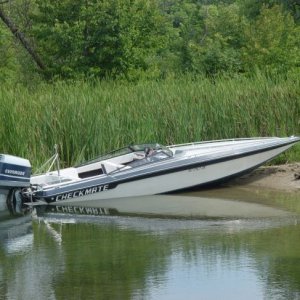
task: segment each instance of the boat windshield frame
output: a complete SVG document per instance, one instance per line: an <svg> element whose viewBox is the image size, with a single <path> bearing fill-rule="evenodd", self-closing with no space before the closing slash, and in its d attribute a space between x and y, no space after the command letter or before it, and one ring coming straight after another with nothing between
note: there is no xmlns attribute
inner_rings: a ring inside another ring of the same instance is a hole
<svg viewBox="0 0 300 300"><path fill-rule="evenodd" d="M147 148L148 149L151 149L155 151L162 150L167 156L171 157L173 156L173 152L168 148L164 146L157 143L146 143L144 144L136 144L121 148L115 150L99 156L93 159L83 163L76 166L74 167L79 167L103 161L127 154L138 152L145 152Z"/></svg>

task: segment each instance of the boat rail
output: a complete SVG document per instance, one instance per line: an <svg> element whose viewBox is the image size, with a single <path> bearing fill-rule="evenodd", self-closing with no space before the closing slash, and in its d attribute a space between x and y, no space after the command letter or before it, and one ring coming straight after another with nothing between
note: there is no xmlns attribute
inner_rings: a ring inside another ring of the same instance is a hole
<svg viewBox="0 0 300 300"><path fill-rule="evenodd" d="M58 173L58 176L60 176L60 165L58 149L58 145L55 145L54 148L55 152L53 156L52 156L36 171L34 175L36 175L43 174L43 170L47 167L45 166L49 166L47 169L46 174L47 172L48 174L56 163L56 169Z"/></svg>
<svg viewBox="0 0 300 300"><path fill-rule="evenodd" d="M165 146L168 148L187 146L196 146L202 144L208 144L222 142L222 143L227 142L243 141L260 140L279 139L281 139L278 137L255 137L251 138L240 138L226 139L222 139L206 141L202 141L189 143L176 144ZM295 136L290 136L293 137Z"/></svg>

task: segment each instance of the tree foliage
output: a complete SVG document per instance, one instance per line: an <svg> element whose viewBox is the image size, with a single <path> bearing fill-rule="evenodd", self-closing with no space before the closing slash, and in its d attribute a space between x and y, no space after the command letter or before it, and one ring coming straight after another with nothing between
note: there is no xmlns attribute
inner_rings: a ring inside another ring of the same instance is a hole
<svg viewBox="0 0 300 300"><path fill-rule="evenodd" d="M242 0L230 0L226 1L210 0L82 0L75 1L67 0L14 0L12 5L0 4L14 19L43 59L47 68L44 74L49 78L101 78L105 77L135 80L142 78L151 78L156 79L181 73L204 74L211 76L226 73L230 74L251 73L258 69L265 71L269 74L294 72L299 73L300 61L299 23L300 1L264 0L260 1ZM2 24L0 30L0 69L2 73L0 78L12 76L17 72L28 72L28 59L20 49L12 51L13 38ZM37 71L31 68L32 73Z"/></svg>
<svg viewBox="0 0 300 300"><path fill-rule="evenodd" d="M38 0L38 12L33 16L35 23L33 34L39 42L40 50L47 58L50 72L62 76L71 77L83 74L89 76L108 76L115 77L121 75L131 78L137 76L146 71L156 76L156 67L159 61L159 53L166 45L168 37L165 33L166 22L156 2L144 0L118 0L114 1L106 0L83 0L74 2L70 0L50 1Z"/></svg>
<svg viewBox="0 0 300 300"><path fill-rule="evenodd" d="M247 28L245 34L247 41L244 48L244 58L247 69L251 69L254 67L262 68L269 72L286 73L291 69L300 65L299 37L300 35L299 27L296 27L292 16L284 11L281 6L276 5L271 8L262 7L259 15Z"/></svg>

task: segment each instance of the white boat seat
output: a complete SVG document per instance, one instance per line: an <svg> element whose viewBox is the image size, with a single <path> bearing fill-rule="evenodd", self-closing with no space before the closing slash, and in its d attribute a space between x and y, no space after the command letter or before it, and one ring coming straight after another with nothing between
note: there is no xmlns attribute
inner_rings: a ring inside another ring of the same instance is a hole
<svg viewBox="0 0 300 300"><path fill-rule="evenodd" d="M72 179L78 179L79 177L78 178L78 173L76 169L77 168L70 167L72 168L68 168L60 170L60 175L64 177L66 177Z"/></svg>
<svg viewBox="0 0 300 300"><path fill-rule="evenodd" d="M31 184L46 185L50 185L63 182L70 181L75 181L80 179L77 170L74 168L68 168L60 170L60 176L58 176L58 172L56 171L49 172L44 174L33 176L31 179Z"/></svg>
<svg viewBox="0 0 300 300"><path fill-rule="evenodd" d="M114 171L122 169L123 170L131 168L128 166L126 166L122 164L117 164L107 161L103 161L101 164L102 169L104 174L108 174Z"/></svg>

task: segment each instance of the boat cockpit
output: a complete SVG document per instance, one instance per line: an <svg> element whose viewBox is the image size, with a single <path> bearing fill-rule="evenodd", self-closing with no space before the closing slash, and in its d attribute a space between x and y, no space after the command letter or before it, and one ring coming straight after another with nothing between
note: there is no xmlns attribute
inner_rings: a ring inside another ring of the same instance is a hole
<svg viewBox="0 0 300 300"><path fill-rule="evenodd" d="M76 166L55 171L49 171L44 174L31 177L31 184L38 185L53 185L60 184L64 182L77 181L81 179L90 178L95 176L108 175L113 175L121 171L130 169L144 165L161 161L162 160L170 158L173 156L173 152L165 146L156 143L154 144L141 144L133 145L119 149Z"/></svg>
<svg viewBox="0 0 300 300"><path fill-rule="evenodd" d="M92 166L99 164L101 165L101 169L104 174L111 174L119 171L128 169L155 162L172 157L174 153L166 147L156 143L154 144L142 144L132 145L119 149L107 154L98 157L83 164L79 165L75 167L78 171L79 178L84 178L89 177L93 174L90 173ZM89 169L87 173L83 170Z"/></svg>

